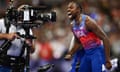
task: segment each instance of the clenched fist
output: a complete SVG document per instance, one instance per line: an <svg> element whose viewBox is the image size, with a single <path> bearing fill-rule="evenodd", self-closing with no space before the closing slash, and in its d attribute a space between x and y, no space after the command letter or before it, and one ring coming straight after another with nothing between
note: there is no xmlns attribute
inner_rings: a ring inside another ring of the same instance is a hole
<svg viewBox="0 0 120 72"><path fill-rule="evenodd" d="M72 55L70 54L66 54L64 58L66 60L71 60L72 59Z"/></svg>
<svg viewBox="0 0 120 72"><path fill-rule="evenodd" d="M107 61L105 65L105 66L109 71L112 67L112 65L110 61Z"/></svg>

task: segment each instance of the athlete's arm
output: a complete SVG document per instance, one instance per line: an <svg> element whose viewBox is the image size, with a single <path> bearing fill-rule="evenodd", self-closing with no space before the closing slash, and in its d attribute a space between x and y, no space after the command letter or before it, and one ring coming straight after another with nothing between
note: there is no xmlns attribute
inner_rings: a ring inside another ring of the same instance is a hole
<svg viewBox="0 0 120 72"><path fill-rule="evenodd" d="M104 47L105 51L106 63L107 64L109 64L107 67L109 70L111 67L110 63L111 65L110 60L110 44L109 40L107 36L103 31L97 24L94 20L87 16L86 21L86 29L87 29L93 32L102 40L103 40L103 42L105 49Z"/></svg>
<svg viewBox="0 0 120 72"><path fill-rule="evenodd" d="M81 43L74 37L73 36L72 41L70 44L72 44L70 47L70 48L68 52L65 57L66 60L70 60L75 52L80 48L81 48Z"/></svg>
<svg viewBox="0 0 120 72"><path fill-rule="evenodd" d="M73 42L73 47L71 47L71 50L69 50L68 54L72 55L81 47L81 43L74 37Z"/></svg>
<svg viewBox="0 0 120 72"><path fill-rule="evenodd" d="M76 37L73 36L70 42L69 48L68 52L69 51L73 48L74 42L74 38Z"/></svg>

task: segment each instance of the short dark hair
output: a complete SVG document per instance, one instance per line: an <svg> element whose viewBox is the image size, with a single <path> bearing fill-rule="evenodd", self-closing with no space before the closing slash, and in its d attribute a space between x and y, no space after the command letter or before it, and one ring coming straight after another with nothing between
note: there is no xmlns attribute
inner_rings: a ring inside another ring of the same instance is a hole
<svg viewBox="0 0 120 72"><path fill-rule="evenodd" d="M80 10L82 13L82 7L80 3L76 3L77 7L81 9Z"/></svg>
<svg viewBox="0 0 120 72"><path fill-rule="evenodd" d="M77 7L78 8L79 8L81 12L83 11L82 8L81 4L78 2L73 1L73 3L75 3Z"/></svg>

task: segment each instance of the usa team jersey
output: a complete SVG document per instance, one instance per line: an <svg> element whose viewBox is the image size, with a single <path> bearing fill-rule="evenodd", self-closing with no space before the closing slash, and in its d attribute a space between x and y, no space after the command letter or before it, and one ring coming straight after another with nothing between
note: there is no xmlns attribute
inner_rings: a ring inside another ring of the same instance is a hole
<svg viewBox="0 0 120 72"><path fill-rule="evenodd" d="M82 20L80 24L78 25L74 22L76 21L73 21L73 25L72 30L77 39L80 41L86 51L86 49L96 48L96 47L101 45L101 41L93 32L86 30L85 25L85 23L86 15L82 15Z"/></svg>

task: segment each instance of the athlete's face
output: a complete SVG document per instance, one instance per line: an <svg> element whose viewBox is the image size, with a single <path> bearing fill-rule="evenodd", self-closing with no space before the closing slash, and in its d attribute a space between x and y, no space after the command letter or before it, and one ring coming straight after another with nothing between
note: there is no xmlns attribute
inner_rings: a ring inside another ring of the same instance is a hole
<svg viewBox="0 0 120 72"><path fill-rule="evenodd" d="M75 19L78 14L78 12L79 10L74 2L70 2L68 5L67 10L68 18L72 20Z"/></svg>

